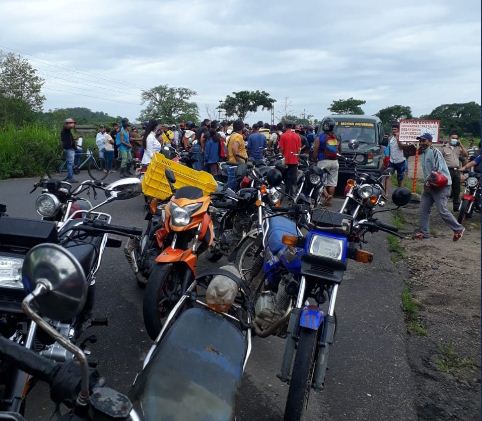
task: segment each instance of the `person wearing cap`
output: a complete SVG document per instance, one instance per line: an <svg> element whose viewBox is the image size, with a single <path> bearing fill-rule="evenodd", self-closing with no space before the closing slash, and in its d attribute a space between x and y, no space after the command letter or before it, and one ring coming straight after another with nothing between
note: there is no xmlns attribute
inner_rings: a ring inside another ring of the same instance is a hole
<svg viewBox="0 0 482 421"><path fill-rule="evenodd" d="M459 211L460 201L461 179L459 170L461 161L464 158L468 158L468 153L460 142L457 133L451 133L449 141L442 146L441 150L448 167L452 181L451 198L453 202L453 211L455 212Z"/></svg>
<svg viewBox="0 0 482 421"><path fill-rule="evenodd" d="M129 139L129 133L128 128L130 125L129 121L126 117L121 120L121 127L120 131L116 134L116 143L118 147L119 154L121 158L121 162L120 177L123 178L134 174L130 171L129 166L132 160L131 150L132 146Z"/></svg>
<svg viewBox="0 0 482 421"><path fill-rule="evenodd" d="M74 119L68 117L64 122L63 128L61 132L60 138L62 147L63 148L67 166L67 177L63 180L72 183L77 183L78 181L73 178L76 143L72 133L72 129L74 128L76 123Z"/></svg>
<svg viewBox="0 0 482 421"><path fill-rule="evenodd" d="M453 241L457 241L463 236L465 229L461 224L459 224L454 216L447 208L447 204L450 193L452 182L448 168L441 152L432 146L432 135L429 133L425 133L416 138L419 140L419 153L421 157L421 161L424 179L424 190L421 196L420 209L420 229L414 235L414 239L422 239L429 238L429 219L432 206L435 205L443 221L450 227L453 232ZM432 172L438 172L444 175L447 179L447 186L434 188L429 182Z"/></svg>
<svg viewBox="0 0 482 421"><path fill-rule="evenodd" d="M388 148L388 152L389 162L388 167L392 168L396 171L397 175L397 181L398 187L402 187L403 182L405 175L407 171L407 164L405 156L403 150L403 146L399 139L399 130L400 126L398 122L393 124L392 125L392 136L389 140L387 148Z"/></svg>
<svg viewBox="0 0 482 421"><path fill-rule="evenodd" d="M105 158L104 154L105 148L105 134L106 130L104 125L99 126L99 131L96 136L96 145L98 150L98 154L101 168L105 170Z"/></svg>

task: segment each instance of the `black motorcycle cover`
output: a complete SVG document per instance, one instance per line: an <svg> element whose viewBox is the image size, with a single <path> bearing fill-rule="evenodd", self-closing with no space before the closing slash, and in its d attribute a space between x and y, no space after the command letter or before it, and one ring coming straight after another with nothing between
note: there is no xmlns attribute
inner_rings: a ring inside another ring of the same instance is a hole
<svg viewBox="0 0 482 421"><path fill-rule="evenodd" d="M191 308L182 313L158 345L145 369L140 373L133 386L129 395L137 411L142 414L144 420L222 421L234 419L236 394L243 372L243 364L246 354L246 341L242 332L222 316L207 309Z"/></svg>

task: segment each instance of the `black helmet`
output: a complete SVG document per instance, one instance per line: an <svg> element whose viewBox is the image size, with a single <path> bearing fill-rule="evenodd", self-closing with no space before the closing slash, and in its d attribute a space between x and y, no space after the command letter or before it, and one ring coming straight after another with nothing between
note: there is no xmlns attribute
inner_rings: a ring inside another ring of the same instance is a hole
<svg viewBox="0 0 482 421"><path fill-rule="evenodd" d="M277 187L277 186L281 185L283 177L282 176L281 172L277 169L273 168L274 169L271 169L267 172L266 179L270 187Z"/></svg>
<svg viewBox="0 0 482 421"><path fill-rule="evenodd" d="M397 188L393 191L392 196L392 201L395 205L400 206L404 206L410 202L411 198L411 193L409 189L405 188Z"/></svg>
<svg viewBox="0 0 482 421"><path fill-rule="evenodd" d="M324 132L331 132L333 131L336 124L335 120L334 119L330 117L327 117L323 119L321 123L321 127Z"/></svg>

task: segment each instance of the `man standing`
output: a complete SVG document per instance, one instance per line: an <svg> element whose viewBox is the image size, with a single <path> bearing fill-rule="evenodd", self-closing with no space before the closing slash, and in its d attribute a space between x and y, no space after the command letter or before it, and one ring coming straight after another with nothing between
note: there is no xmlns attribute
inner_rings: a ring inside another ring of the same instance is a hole
<svg viewBox="0 0 482 421"><path fill-rule="evenodd" d="M299 158L298 156L301 150L301 139L299 135L294 132L292 123L286 123L286 131L281 136L279 142L279 148L284 157L284 162L287 167L286 176L285 178L286 192L289 196L293 196L297 179L297 171L299 162Z"/></svg>
<svg viewBox="0 0 482 421"><path fill-rule="evenodd" d="M75 141L71 131L75 126L76 123L74 119L70 118L66 118L60 138L66 161L67 165L67 177L63 180L73 183L79 182L73 178L74 161L75 157L76 142Z"/></svg>
<svg viewBox="0 0 482 421"><path fill-rule="evenodd" d="M118 147L116 142L114 142L114 153L113 164L113 168L116 169L118 168L118 160L119 154ZM110 136L115 140L120 129L118 123L114 123L112 129L110 133Z"/></svg>
<svg viewBox="0 0 482 421"><path fill-rule="evenodd" d="M129 139L129 133L128 128L130 125L129 121L126 117L121 120L121 128L116 137L116 141L121 159L120 177L123 178L129 175L133 175L133 173L129 171L129 166L132 160L131 150L132 146Z"/></svg>
<svg viewBox="0 0 482 421"><path fill-rule="evenodd" d="M414 239L422 239L429 238L429 219L432 206L435 205L442 219L453 230L453 241L458 241L463 235L465 229L462 225L458 223L454 216L447 208L447 204L452 182L450 174L446 163L441 152L432 146L432 135L429 133L425 133L416 139L419 140L419 150L425 183L423 192L421 196L420 209L420 228L414 235ZM433 186L430 182L433 177L435 171L442 174L447 178L447 184L444 186Z"/></svg>
<svg viewBox="0 0 482 421"><path fill-rule="evenodd" d="M403 147L399 139L399 123L393 123L392 126L392 136L389 140L388 149L389 163L389 167L394 169L397 173L397 179L398 187L402 187L403 180L407 171L406 159L403 152Z"/></svg>
<svg viewBox="0 0 482 421"><path fill-rule="evenodd" d="M228 163L235 165L241 163L245 163L248 157L242 133L244 128L244 123L240 120L236 120L233 124L233 131L229 138L227 149L228 153Z"/></svg>
<svg viewBox="0 0 482 421"><path fill-rule="evenodd" d="M340 147L341 143L339 138L334 134L334 130L336 123L333 118L327 117L322 120L321 125L322 133L315 140L313 146L313 161L317 162L318 167L327 171L327 178L325 186L326 190L326 195L325 204L329 205L331 200L334 195L338 181L338 169L339 171L338 155L340 152Z"/></svg>
<svg viewBox="0 0 482 421"><path fill-rule="evenodd" d="M104 125L99 126L99 131L96 136L96 145L98 150L98 154L101 168L105 170L105 158L104 154L105 148L105 134L106 130Z"/></svg>
<svg viewBox="0 0 482 421"><path fill-rule="evenodd" d="M453 211L457 212L460 205L460 194L461 184L460 173L459 171L461 158L468 158L468 153L460 142L457 134L453 132L450 136L449 142L444 144L441 150L449 170L452 182L451 198L453 202Z"/></svg>
<svg viewBox="0 0 482 421"><path fill-rule="evenodd" d="M248 156L256 161L259 161L263 159L263 153L266 148L267 144L266 137L259 132L259 126L255 123L252 128L252 132L248 138Z"/></svg>

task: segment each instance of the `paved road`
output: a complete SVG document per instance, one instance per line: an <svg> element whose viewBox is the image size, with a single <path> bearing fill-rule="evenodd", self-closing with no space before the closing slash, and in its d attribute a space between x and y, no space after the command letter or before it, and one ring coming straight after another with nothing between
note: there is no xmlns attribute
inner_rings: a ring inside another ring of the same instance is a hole
<svg viewBox="0 0 482 421"><path fill-rule="evenodd" d="M331 350L325 390L321 393L312 393L306 420L416 420L413 402L415 390L405 351L403 316L399 304L401 282L391 263L383 234L372 236L367 248L375 252L375 263L367 266L352 262L338 294L337 313L338 323L335 343ZM143 328L142 311L142 291L136 285L121 249L107 249L97 280L96 314L108 316L110 325L106 328L94 328L91 332L97 334L99 341L90 348L99 361L99 369L109 384L126 393L150 345L150 341ZM252 353L239 395L238 420L281 420L288 387L277 379L283 348L283 340L271 337L266 339L255 338ZM0 202L7 203L9 215L21 217L37 217L34 208L35 195L27 194L35 180L31 179L0 181ZM141 197L111 204L103 209L113 215L113 223L143 226L143 203ZM48 420L52 409L46 389L39 387L28 402L28 420Z"/></svg>

